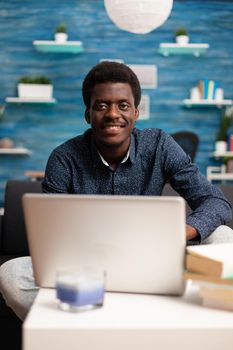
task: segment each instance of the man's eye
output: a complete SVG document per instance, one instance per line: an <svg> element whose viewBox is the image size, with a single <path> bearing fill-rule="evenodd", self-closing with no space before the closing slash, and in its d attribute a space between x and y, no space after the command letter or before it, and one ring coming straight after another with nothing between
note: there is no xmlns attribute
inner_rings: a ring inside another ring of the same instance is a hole
<svg viewBox="0 0 233 350"><path fill-rule="evenodd" d="M96 105L96 109L99 110L105 110L107 107L107 105L103 103L100 103Z"/></svg>
<svg viewBox="0 0 233 350"><path fill-rule="evenodd" d="M120 107L121 110L128 110L130 106L128 105L130 104L125 103L121 103L119 107Z"/></svg>

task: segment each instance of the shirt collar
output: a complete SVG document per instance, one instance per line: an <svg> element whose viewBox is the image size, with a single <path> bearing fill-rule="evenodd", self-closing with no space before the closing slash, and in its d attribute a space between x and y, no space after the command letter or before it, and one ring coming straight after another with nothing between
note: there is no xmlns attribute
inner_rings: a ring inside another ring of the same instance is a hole
<svg viewBox="0 0 233 350"><path fill-rule="evenodd" d="M97 167L99 163L100 162L104 164L106 165L104 166L109 166L109 165L98 151L96 147L94 137L92 132L91 142L91 146L93 157L93 162ZM121 163L124 163L128 160L130 160L132 164L133 163L135 162L136 155L135 138L133 133L131 133L131 137L129 150L124 158Z"/></svg>
<svg viewBox="0 0 233 350"><path fill-rule="evenodd" d="M125 156L121 162L121 164L125 163L129 157L130 153L130 146L129 148L126 155ZM110 166L108 163L103 157L99 151L98 152L98 153L104 165L108 166L109 168Z"/></svg>

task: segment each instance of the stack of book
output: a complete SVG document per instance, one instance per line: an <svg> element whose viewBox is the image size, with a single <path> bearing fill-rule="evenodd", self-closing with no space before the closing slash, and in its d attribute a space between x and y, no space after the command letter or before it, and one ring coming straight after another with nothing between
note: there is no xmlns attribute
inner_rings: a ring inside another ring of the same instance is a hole
<svg viewBox="0 0 233 350"><path fill-rule="evenodd" d="M204 306L226 310L233 311L233 243L223 243L221 244L213 244L187 247L185 279L191 280L200 286L200 296Z"/></svg>
<svg viewBox="0 0 233 350"><path fill-rule="evenodd" d="M198 100L221 101L224 99L224 93L222 88L218 87L218 82L212 79L203 79L198 82L197 86L192 88L190 91L191 96L189 97L193 100Z"/></svg>
<svg viewBox="0 0 233 350"><path fill-rule="evenodd" d="M214 80L210 79L202 79L204 80L200 80L198 85L200 93L201 99L212 100L216 99L216 92L218 87L218 83Z"/></svg>

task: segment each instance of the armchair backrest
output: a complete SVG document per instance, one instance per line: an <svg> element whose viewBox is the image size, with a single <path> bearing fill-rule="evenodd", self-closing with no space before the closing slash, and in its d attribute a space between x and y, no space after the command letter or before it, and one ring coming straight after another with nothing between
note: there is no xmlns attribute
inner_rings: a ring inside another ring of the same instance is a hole
<svg viewBox="0 0 233 350"><path fill-rule="evenodd" d="M190 157L192 161L193 162L195 158L199 143L199 140L198 135L191 131L179 131L171 135L174 139L183 149Z"/></svg>
<svg viewBox="0 0 233 350"><path fill-rule="evenodd" d="M29 255L28 246L26 236L26 232L24 219L22 205L22 197L24 193L39 193L42 191L41 186L41 182L37 181L11 180L7 182L5 191L4 214L3 218L1 250L3 254Z"/></svg>

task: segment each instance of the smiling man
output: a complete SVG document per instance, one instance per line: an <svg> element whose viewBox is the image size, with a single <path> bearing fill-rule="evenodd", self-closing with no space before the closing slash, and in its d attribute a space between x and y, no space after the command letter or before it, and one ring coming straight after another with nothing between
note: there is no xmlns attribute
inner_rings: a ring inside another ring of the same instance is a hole
<svg viewBox="0 0 233 350"><path fill-rule="evenodd" d="M219 189L209 183L199 172L197 167L170 135L157 128L140 130L135 127L135 123L139 116L138 108L141 96L140 84L136 75L128 66L118 63L105 61L93 67L84 79L82 90L83 98L86 107L85 118L90 127L85 133L66 142L53 151L48 161L43 184L43 191L49 193L105 194L120 195L161 195L164 185L168 182L180 195L186 199L193 212L187 219L186 226L186 232L187 240L193 240L197 243L206 239L217 227L226 223L231 218L231 210L230 206Z"/></svg>
<svg viewBox="0 0 233 350"><path fill-rule="evenodd" d="M91 127L83 134L75 137L56 148L51 154L48 161L42 186L45 193L53 193L131 195L161 195L164 186L167 182L186 200L193 211L186 221L186 238L188 244L207 243L233 241L232 229L224 225L231 219L231 207L220 190L208 182L204 176L200 174L197 167L171 136L157 128L140 130L134 127L139 115L138 108L141 96L141 91L138 79L132 70L124 64L113 62L103 62L91 69L84 80L82 90L84 103L86 107L85 114L86 121ZM0 269L0 289L7 303L21 319L24 319L37 293L34 281L30 257L25 257L11 260L3 264ZM104 224L104 217L99 220Z"/></svg>

